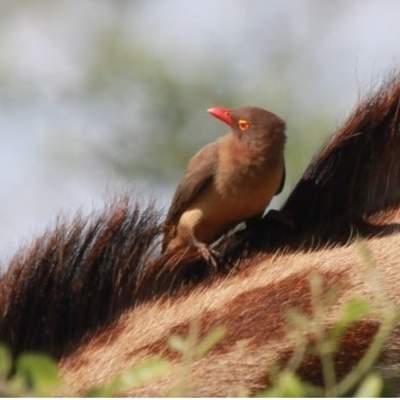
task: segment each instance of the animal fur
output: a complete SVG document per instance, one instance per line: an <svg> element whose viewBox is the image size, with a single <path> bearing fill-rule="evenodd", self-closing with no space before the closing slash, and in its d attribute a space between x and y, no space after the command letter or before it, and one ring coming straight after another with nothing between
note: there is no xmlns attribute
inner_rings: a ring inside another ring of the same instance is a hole
<svg viewBox="0 0 400 400"><path fill-rule="evenodd" d="M125 198L114 202L100 214L87 219L78 216L69 224L61 220L55 229L46 233L37 239L26 249L22 249L11 261L9 268L0 280L0 341L9 345L14 354L29 350L42 351L58 357L89 331L110 320L133 302L132 296L140 276L153 256L156 240L161 232L158 215L152 207L140 211L138 205L133 205Z"/></svg>
<svg viewBox="0 0 400 400"><path fill-rule="evenodd" d="M400 235L396 234L385 238L370 239L369 245L380 268L382 280L380 285L372 279L353 245L320 250L312 253L304 252L280 255L272 259L255 259L252 265L227 278L218 278L208 285L200 285L185 296L146 303L123 314L115 324L100 331L74 352L61 360L61 370L68 389L63 395L84 393L90 387L109 382L112 377L149 356L160 355L170 361L175 368L171 374L144 387L124 393L133 396L165 396L179 381L180 355L168 348L167 339L173 335L187 335L190 322L196 319L201 323L201 334L210 332L215 326L224 326L227 331L226 336L208 355L192 364L188 378L190 396L236 396L244 387L251 395L264 388L268 382L268 370L277 363L284 366L294 349L285 318L288 311L294 308L306 314L312 313L309 279L312 274L319 273L323 280L325 288L335 288L335 302L325 314L324 322L328 327L337 317L341 305L347 300L356 296L366 297L372 304L377 303L380 286L392 302L400 303L400 288L398 284L397 251ZM352 327L343 338L336 360L337 376L342 377L350 370L366 351L379 326L379 320L370 319ZM381 359L382 365L388 374L399 376L397 365L399 359L398 334L387 345ZM298 373L306 380L316 384L323 384L319 359L309 356L301 364ZM389 357L393 359L389 362L384 361Z"/></svg>
<svg viewBox="0 0 400 400"><path fill-rule="evenodd" d="M282 209L295 223L295 231L266 217L257 227L234 234L221 241L218 246L221 256L219 271L213 272L200 260L187 260L182 252L172 258L158 257L154 249L159 240L160 227L157 213L150 208L142 212L125 202L118 203L93 220L76 219L71 225L60 224L56 230L41 237L28 249L16 256L0 282L0 340L9 344L15 354L27 349L43 350L61 358L60 365L71 394L81 393L91 385L108 381L113 375L148 355L160 353L179 365L179 358L166 347L166 340L172 333L186 333L190 321L197 317L203 333L216 324L227 327L227 337L205 358L196 362L192 370L192 394L227 395L240 385L253 393L266 385L268 366L277 361L284 363L293 349L285 337L284 312L292 306L311 314L308 279L311 273L319 271L327 287L338 286L337 302L326 315L326 324L334 321L340 304L356 294L362 294L375 303L377 288L363 268L351 242L356 235L366 238L379 267L384 294L397 305L400 301L399 273L397 268L400 219L400 79L396 76L373 96L361 103L343 126L312 162ZM343 339L336 360L337 374L343 376L366 350L379 325L379 320L370 320L353 327ZM318 359L307 358L300 367L299 374L314 383L322 383ZM138 395L165 394L177 378L171 375L159 383L131 392ZM381 358L386 372L400 360L394 334Z"/></svg>

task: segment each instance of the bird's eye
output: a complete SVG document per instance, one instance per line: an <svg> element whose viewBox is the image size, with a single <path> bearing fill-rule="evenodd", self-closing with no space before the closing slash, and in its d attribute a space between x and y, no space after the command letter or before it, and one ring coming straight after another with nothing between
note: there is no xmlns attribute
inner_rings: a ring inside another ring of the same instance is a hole
<svg viewBox="0 0 400 400"><path fill-rule="evenodd" d="M250 125L250 124L247 120L241 119L238 121L238 125L241 131L244 132L249 129Z"/></svg>

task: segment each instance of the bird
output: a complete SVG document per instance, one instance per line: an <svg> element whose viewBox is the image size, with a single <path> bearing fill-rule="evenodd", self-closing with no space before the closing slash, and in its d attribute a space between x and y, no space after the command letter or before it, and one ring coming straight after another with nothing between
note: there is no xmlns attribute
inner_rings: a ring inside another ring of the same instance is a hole
<svg viewBox="0 0 400 400"><path fill-rule="evenodd" d="M203 147L190 159L185 173L176 190L163 225L163 233L162 252L169 254L180 248L196 249L204 259L215 267L217 263L216 258L209 246L242 221L250 224L261 218L271 199L282 191L285 181L284 147L286 140L284 120L271 112L259 107L246 107L231 109L220 107L214 107L207 110L209 114L230 126L228 133Z"/></svg>

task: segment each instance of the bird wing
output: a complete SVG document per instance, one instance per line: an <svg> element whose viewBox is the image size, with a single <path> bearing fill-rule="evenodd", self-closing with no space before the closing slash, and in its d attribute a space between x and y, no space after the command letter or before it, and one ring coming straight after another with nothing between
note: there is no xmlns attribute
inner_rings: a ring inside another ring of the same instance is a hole
<svg viewBox="0 0 400 400"><path fill-rule="evenodd" d="M194 155L189 162L187 170L185 175L178 186L170 206L165 222L165 230L166 236L171 227L173 227L178 221L182 214L188 206L207 186L212 180L216 170L218 161L218 145L216 141L207 145Z"/></svg>
<svg viewBox="0 0 400 400"><path fill-rule="evenodd" d="M285 163L283 166L283 173L280 185L276 193L274 194L276 195L280 194L282 191L284 187L286 176L286 172Z"/></svg>

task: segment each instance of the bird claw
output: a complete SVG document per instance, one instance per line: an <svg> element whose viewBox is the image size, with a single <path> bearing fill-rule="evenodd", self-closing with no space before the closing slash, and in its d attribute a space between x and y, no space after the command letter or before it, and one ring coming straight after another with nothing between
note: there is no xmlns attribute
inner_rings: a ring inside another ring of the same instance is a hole
<svg viewBox="0 0 400 400"><path fill-rule="evenodd" d="M194 244L197 250L200 254L203 259L211 266L212 266L214 270L217 270L219 265L217 256L218 256L217 252L211 249L206 244L199 242L197 242Z"/></svg>

